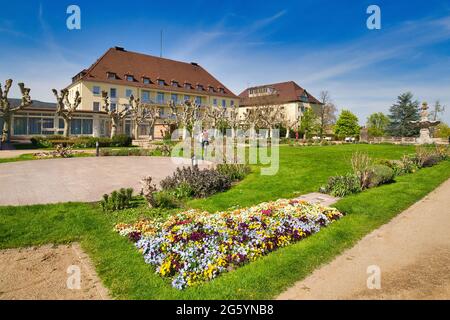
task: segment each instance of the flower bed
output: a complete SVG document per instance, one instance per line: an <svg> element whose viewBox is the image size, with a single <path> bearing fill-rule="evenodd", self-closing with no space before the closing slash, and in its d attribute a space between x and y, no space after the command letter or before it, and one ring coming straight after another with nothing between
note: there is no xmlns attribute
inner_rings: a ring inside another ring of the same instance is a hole
<svg viewBox="0 0 450 320"><path fill-rule="evenodd" d="M140 221L134 224L118 224L115 228L121 235L126 236L133 241L143 254L146 262L156 267L156 272L165 277L172 277L172 286L181 289L215 278L221 273L235 268L247 262L253 261L270 252L300 240L318 231L323 227L340 218L342 214L336 209L310 204L304 201L280 199L274 202L262 203L253 207L226 212L221 212L213 214L192 210L177 214L164 221Z"/></svg>

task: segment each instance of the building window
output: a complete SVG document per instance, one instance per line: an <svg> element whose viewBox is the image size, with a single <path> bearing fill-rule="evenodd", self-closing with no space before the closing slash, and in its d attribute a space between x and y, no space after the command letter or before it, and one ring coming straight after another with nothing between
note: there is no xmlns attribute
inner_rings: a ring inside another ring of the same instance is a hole
<svg viewBox="0 0 450 320"><path fill-rule="evenodd" d="M94 86L93 89L93 94L96 95L100 95L101 91L101 90L100 86Z"/></svg>
<svg viewBox="0 0 450 320"><path fill-rule="evenodd" d="M197 90L202 91L204 90L203 85L199 84L197 84L197 88L196 86Z"/></svg>
<svg viewBox="0 0 450 320"><path fill-rule="evenodd" d="M165 81L161 79L158 79L158 83L157 81L158 85L163 86L165 85Z"/></svg>
<svg viewBox="0 0 450 320"><path fill-rule="evenodd" d="M70 126L71 132L69 132L73 135L80 135L82 131L81 127L82 125L81 119L72 119L71 122Z"/></svg>
<svg viewBox="0 0 450 320"><path fill-rule="evenodd" d="M59 118L58 123L58 132L59 134L63 134L64 129L65 127L64 120L61 118Z"/></svg>
<svg viewBox="0 0 450 320"><path fill-rule="evenodd" d="M178 87L179 86L177 81L172 81L172 86L174 87Z"/></svg>
<svg viewBox="0 0 450 320"><path fill-rule="evenodd" d="M100 103L98 102L93 102L93 111L95 112L99 112L100 110Z"/></svg>
<svg viewBox="0 0 450 320"><path fill-rule="evenodd" d="M185 95L184 98L185 103L186 101L190 101L190 96L189 95Z"/></svg>
<svg viewBox="0 0 450 320"><path fill-rule="evenodd" d="M224 98L222 101L222 107L226 107L226 101Z"/></svg>
<svg viewBox="0 0 450 320"><path fill-rule="evenodd" d="M93 119L82 119L82 134L88 135L92 135L93 131Z"/></svg>
<svg viewBox="0 0 450 320"><path fill-rule="evenodd" d="M146 84L150 84L150 79L146 77L143 78L143 83Z"/></svg>
<svg viewBox="0 0 450 320"><path fill-rule="evenodd" d="M150 102L150 92L148 91L142 91L141 96L142 103L143 102L147 103Z"/></svg>
<svg viewBox="0 0 450 320"><path fill-rule="evenodd" d="M235 105L235 101L233 100L230 101L230 106L234 106Z"/></svg>
<svg viewBox="0 0 450 320"><path fill-rule="evenodd" d="M199 105L201 105L201 101L202 103L201 98L202 97L197 96L195 99L195 103Z"/></svg>
<svg viewBox="0 0 450 320"><path fill-rule="evenodd" d="M224 88L220 87L218 88L220 93L224 93Z"/></svg>
<svg viewBox="0 0 450 320"><path fill-rule="evenodd" d="M14 131L14 135L26 135L27 133L27 118L21 117L15 117L14 120L13 127Z"/></svg>
<svg viewBox="0 0 450 320"><path fill-rule="evenodd" d="M114 80L118 77L116 77L116 73L111 72L107 72L107 78L110 80Z"/></svg>
<svg viewBox="0 0 450 320"><path fill-rule="evenodd" d="M42 134L47 135L53 135L54 133L54 118L43 118L42 121Z"/></svg>
<svg viewBox="0 0 450 320"><path fill-rule="evenodd" d="M215 92L215 91L214 87L210 86L208 88L209 93L210 92Z"/></svg>
<svg viewBox="0 0 450 320"><path fill-rule="evenodd" d="M157 103L161 103L160 104L164 103L164 93L162 92L158 92L157 95Z"/></svg>
<svg viewBox="0 0 450 320"><path fill-rule="evenodd" d="M213 100L213 106L217 106L217 100L215 97Z"/></svg>
<svg viewBox="0 0 450 320"><path fill-rule="evenodd" d="M126 78L127 81L132 82L134 81L134 77L131 75L127 75Z"/></svg>
<svg viewBox="0 0 450 320"><path fill-rule="evenodd" d="M41 118L29 118L28 121L28 133L29 135L33 135L35 134L40 135L41 133Z"/></svg>
<svg viewBox="0 0 450 320"><path fill-rule="evenodd" d="M178 101L178 95L176 94L171 94L171 100L175 103L179 102Z"/></svg>
<svg viewBox="0 0 450 320"><path fill-rule="evenodd" d="M125 94L127 98L130 98L133 93L133 90L131 89L126 89L126 90Z"/></svg>
<svg viewBox="0 0 450 320"><path fill-rule="evenodd" d="M114 112L114 110L115 112L117 107L116 103L111 103L110 108L110 110Z"/></svg>
<svg viewBox="0 0 450 320"><path fill-rule="evenodd" d="M111 88L110 91L110 98L117 98L117 90L115 88Z"/></svg>

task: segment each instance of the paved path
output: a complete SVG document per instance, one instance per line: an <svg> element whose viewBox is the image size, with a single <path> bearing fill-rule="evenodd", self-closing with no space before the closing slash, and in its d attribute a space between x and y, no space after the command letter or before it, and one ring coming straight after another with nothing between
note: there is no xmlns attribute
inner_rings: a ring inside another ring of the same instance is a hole
<svg viewBox="0 0 450 320"><path fill-rule="evenodd" d="M278 299L450 299L450 178L437 189L386 224L365 237L354 247L345 252L330 263L318 269L305 279L299 282L278 297ZM368 276L367 268L372 265L380 266L381 273L381 289L367 289L367 283Z"/></svg>
<svg viewBox="0 0 450 320"><path fill-rule="evenodd" d="M146 176L153 176L158 186L160 180L169 175L175 170L177 166L190 165L190 160L180 158L181 164L174 164L170 158L160 157L88 157L80 158L39 160L6 163L0 164L0 205L19 205L53 203L73 201L91 202L100 200L103 194L108 193L123 187L132 187L137 193L140 189L140 180Z"/></svg>

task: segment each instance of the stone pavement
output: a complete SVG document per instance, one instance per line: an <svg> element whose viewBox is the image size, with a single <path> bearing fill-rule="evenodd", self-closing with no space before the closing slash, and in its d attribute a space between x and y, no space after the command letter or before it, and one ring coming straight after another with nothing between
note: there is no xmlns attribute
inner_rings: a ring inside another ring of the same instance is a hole
<svg viewBox="0 0 450 320"><path fill-rule="evenodd" d="M14 162L0 164L0 205L17 205L40 204L64 202L88 202L99 201L103 194L122 188L133 187L136 193L140 191L140 180L146 176L153 176L156 186L164 178L173 173L178 166L189 166L191 162L189 159L178 159L180 163L173 163L171 158L161 157L95 157L41 160ZM209 165L200 161L199 167L204 167Z"/></svg>

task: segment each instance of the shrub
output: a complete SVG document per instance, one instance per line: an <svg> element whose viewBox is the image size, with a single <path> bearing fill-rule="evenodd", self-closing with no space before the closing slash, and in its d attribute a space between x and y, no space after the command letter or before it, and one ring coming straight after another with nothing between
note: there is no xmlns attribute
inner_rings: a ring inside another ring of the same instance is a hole
<svg viewBox="0 0 450 320"><path fill-rule="evenodd" d="M216 168L219 173L225 176L229 177L230 180L234 181L238 181L244 179L251 171L251 167L245 164L218 164Z"/></svg>
<svg viewBox="0 0 450 320"><path fill-rule="evenodd" d="M430 167L435 165L439 163L442 159L439 155L435 154L433 154L428 156L423 159L422 160L422 167Z"/></svg>
<svg viewBox="0 0 450 320"><path fill-rule="evenodd" d="M121 134L114 136L111 140L111 147L128 147L132 145L132 138L126 135Z"/></svg>
<svg viewBox="0 0 450 320"><path fill-rule="evenodd" d="M360 177L354 174L347 174L343 176L336 176L330 177L326 186L322 187L319 191L325 193L338 197L343 197L350 194L361 192Z"/></svg>
<svg viewBox="0 0 450 320"><path fill-rule="evenodd" d="M176 197L173 193L166 191L159 191L161 192L156 192L154 195L155 207L170 209L179 207L179 205Z"/></svg>
<svg viewBox="0 0 450 320"><path fill-rule="evenodd" d="M100 149L100 156L150 156L151 152L147 150L138 148L131 148L127 149L120 149L116 150L112 149Z"/></svg>
<svg viewBox="0 0 450 320"><path fill-rule="evenodd" d="M369 181L368 188L370 188L378 186L392 181L394 177L394 170L388 166L380 164L373 166L369 168L370 172L369 177Z"/></svg>
<svg viewBox="0 0 450 320"><path fill-rule="evenodd" d="M214 169L207 169L199 170L198 165L193 167L189 167L177 168L173 175L166 178L160 183L163 190L172 191L174 190L184 183L188 185L191 188L193 196L198 198L210 196L215 193L224 191L230 188L231 184L231 179Z"/></svg>
<svg viewBox="0 0 450 320"><path fill-rule="evenodd" d="M44 138L45 137L35 136L30 139L30 140L33 146L39 148L50 148L52 147L52 143Z"/></svg>
<svg viewBox="0 0 450 320"><path fill-rule="evenodd" d="M124 189L126 188L122 188L118 191L114 191L109 195L104 193L101 203L102 208L104 212L111 211L116 211L125 209L131 207L131 202L132 198L133 190L132 188Z"/></svg>
<svg viewBox="0 0 450 320"><path fill-rule="evenodd" d="M192 197L194 193L192 189L188 183L182 182L178 187L173 190L173 194L176 198L181 199Z"/></svg>

